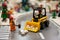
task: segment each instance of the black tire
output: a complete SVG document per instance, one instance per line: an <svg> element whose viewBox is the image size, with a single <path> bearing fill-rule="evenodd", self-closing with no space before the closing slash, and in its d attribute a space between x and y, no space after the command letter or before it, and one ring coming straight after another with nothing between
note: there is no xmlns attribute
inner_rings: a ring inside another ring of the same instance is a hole
<svg viewBox="0 0 60 40"><path fill-rule="evenodd" d="M42 30L46 27L44 27L44 23L42 21L40 24L40 30Z"/></svg>
<svg viewBox="0 0 60 40"><path fill-rule="evenodd" d="M49 21L48 20L43 23L45 23L45 27L49 27Z"/></svg>

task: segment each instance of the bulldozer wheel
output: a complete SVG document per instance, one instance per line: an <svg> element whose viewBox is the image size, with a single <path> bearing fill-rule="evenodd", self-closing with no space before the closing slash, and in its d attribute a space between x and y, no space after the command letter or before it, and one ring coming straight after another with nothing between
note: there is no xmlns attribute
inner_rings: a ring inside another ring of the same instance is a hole
<svg viewBox="0 0 60 40"><path fill-rule="evenodd" d="M44 28L44 23L42 21L40 24L40 30L43 30Z"/></svg>
<svg viewBox="0 0 60 40"><path fill-rule="evenodd" d="M48 20L43 23L45 23L45 27L49 27L49 21Z"/></svg>

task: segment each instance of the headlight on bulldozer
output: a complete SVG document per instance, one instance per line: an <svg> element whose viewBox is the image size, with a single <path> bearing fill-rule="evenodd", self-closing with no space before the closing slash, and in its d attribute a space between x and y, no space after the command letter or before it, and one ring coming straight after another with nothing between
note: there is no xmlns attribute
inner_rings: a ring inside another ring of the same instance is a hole
<svg viewBox="0 0 60 40"><path fill-rule="evenodd" d="M30 28L29 24L28 26L27 24L27 28Z"/></svg>
<svg viewBox="0 0 60 40"><path fill-rule="evenodd" d="M29 27L29 25L26 26Z"/></svg>

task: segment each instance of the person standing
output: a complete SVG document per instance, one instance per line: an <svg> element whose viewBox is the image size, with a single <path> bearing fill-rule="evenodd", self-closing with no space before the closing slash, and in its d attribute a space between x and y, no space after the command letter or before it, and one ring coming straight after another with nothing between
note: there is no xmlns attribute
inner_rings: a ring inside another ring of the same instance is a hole
<svg viewBox="0 0 60 40"><path fill-rule="evenodd" d="M7 11L7 0L4 0L3 4L2 2L2 14L1 15L2 21L6 21L6 18L8 18Z"/></svg>

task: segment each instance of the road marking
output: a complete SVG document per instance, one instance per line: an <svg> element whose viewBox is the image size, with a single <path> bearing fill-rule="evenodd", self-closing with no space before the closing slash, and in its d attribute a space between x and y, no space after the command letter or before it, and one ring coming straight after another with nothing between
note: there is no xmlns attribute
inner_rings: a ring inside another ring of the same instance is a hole
<svg viewBox="0 0 60 40"><path fill-rule="evenodd" d="M41 39L45 39L45 38L42 33L39 33L39 34L41 38Z"/></svg>
<svg viewBox="0 0 60 40"><path fill-rule="evenodd" d="M55 23L51 20L49 21L52 22L56 27L60 29L60 27Z"/></svg>
<svg viewBox="0 0 60 40"><path fill-rule="evenodd" d="M3 37L5 38L0 38L0 40L8 40L10 38L7 37Z"/></svg>

